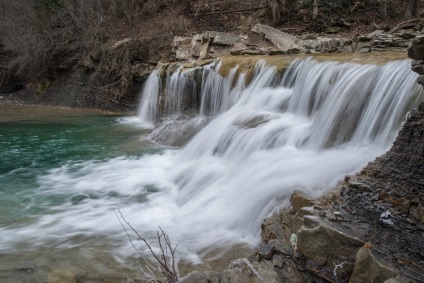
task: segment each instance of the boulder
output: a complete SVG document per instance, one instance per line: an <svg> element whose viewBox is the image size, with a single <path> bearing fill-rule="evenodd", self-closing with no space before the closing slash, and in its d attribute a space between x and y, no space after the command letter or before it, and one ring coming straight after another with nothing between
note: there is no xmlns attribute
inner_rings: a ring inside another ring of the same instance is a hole
<svg viewBox="0 0 424 283"><path fill-rule="evenodd" d="M246 47L245 43L246 39L244 37L228 33L212 31L208 31L201 34L194 35L191 41L191 47L190 56L194 59L200 59L215 58L229 55L233 52L237 50L245 49Z"/></svg>
<svg viewBox="0 0 424 283"><path fill-rule="evenodd" d="M299 191L294 191L296 192L293 192L290 198L290 201L294 212L296 212L300 209L304 207L306 207L313 206L314 204L312 200L304 195L304 193Z"/></svg>
<svg viewBox="0 0 424 283"><path fill-rule="evenodd" d="M260 48L269 48L273 49L286 50L293 47L297 47L297 41L296 37L278 30L269 26L264 25L260 24L256 24L251 30L248 35L247 45L256 46Z"/></svg>
<svg viewBox="0 0 424 283"><path fill-rule="evenodd" d="M405 29L395 33L400 37L406 39L411 39L416 37L420 35L420 33L412 29Z"/></svg>
<svg viewBox="0 0 424 283"><path fill-rule="evenodd" d="M424 60L424 35L416 37L412 42L412 46L408 49L408 57L412 59L419 60Z"/></svg>
<svg viewBox="0 0 424 283"><path fill-rule="evenodd" d="M316 265L330 270L334 270L334 264L339 264L343 262L349 263L353 263L358 250L365 243L353 235L353 232L342 226L319 217L315 216L305 216L304 219L303 224L297 235L297 250Z"/></svg>
<svg viewBox="0 0 424 283"><path fill-rule="evenodd" d="M274 268L273 262L270 260L264 260L260 262L256 262L250 263L247 259L243 258L242 259L238 259L231 262L228 270L222 273L221 283L244 282L255 283L261 283L265 282L270 283L275 283L280 282L278 279L278 275Z"/></svg>
<svg viewBox="0 0 424 283"><path fill-rule="evenodd" d="M372 250L371 245L364 245L358 252L356 256L354 269L349 281L349 283L372 282L383 282L387 280L396 276L397 272L392 268L385 264Z"/></svg>
<svg viewBox="0 0 424 283"><path fill-rule="evenodd" d="M420 75L419 77L418 75L417 82L417 83L423 86L424 88L424 75Z"/></svg>
<svg viewBox="0 0 424 283"><path fill-rule="evenodd" d="M424 75L424 60L413 60L411 64L411 68L412 70L420 75Z"/></svg>
<svg viewBox="0 0 424 283"><path fill-rule="evenodd" d="M373 191L371 187L367 184L366 183L359 180L357 180L353 178L351 178L348 183L348 184L350 188L355 189L362 192L371 192Z"/></svg>
<svg viewBox="0 0 424 283"><path fill-rule="evenodd" d="M176 60L182 61L189 60L191 56L191 51L192 47L191 42L192 44L192 39L191 37L187 37L175 36L172 43L172 50L175 55Z"/></svg>
<svg viewBox="0 0 424 283"><path fill-rule="evenodd" d="M234 46L237 43L244 43L246 39L240 36L228 33L222 32L216 32L213 36L213 44L216 45Z"/></svg>

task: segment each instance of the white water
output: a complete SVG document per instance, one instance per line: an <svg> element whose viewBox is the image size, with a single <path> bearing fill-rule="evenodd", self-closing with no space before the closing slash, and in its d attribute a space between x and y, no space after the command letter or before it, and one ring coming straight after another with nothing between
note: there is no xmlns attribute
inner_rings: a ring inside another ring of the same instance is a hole
<svg viewBox="0 0 424 283"><path fill-rule="evenodd" d="M138 112L138 116L143 124L148 128L153 128L156 120L157 114L157 101L161 83L161 80L159 74L159 70L154 70L149 77L144 86L141 95L141 99L140 106Z"/></svg>
<svg viewBox="0 0 424 283"><path fill-rule="evenodd" d="M152 239L159 226L168 232L174 243L178 243L181 256L197 262L199 253L210 247L226 247L242 242L252 246L258 243L260 225L263 219L278 203L285 202L294 189L302 189L316 196L333 186L346 175L356 172L373 159L388 150L395 137L406 112L421 101L420 89L416 84L416 75L410 72L410 61L393 62L383 66L330 63L319 63L308 60L293 64L282 81L277 81L275 71L260 64L251 83L245 88L241 78L233 85L235 70L226 80L218 77L209 70L205 71L198 120L207 115L215 118L182 149L136 158L123 158L67 164L39 178L39 192L46 195L63 190L72 193L96 194L97 198L89 198L77 204L62 205L40 219L34 224L0 230L2 241L10 244L27 239L33 244L79 235L111 237L123 255L133 252L113 212L113 208L120 208L128 221L142 234ZM172 117L180 113L185 90L195 88L192 83L186 84L181 80L182 72L170 76L166 112L165 116ZM145 122L154 123L158 114L155 109L160 81L154 73L148 81L143 95L140 114Z"/></svg>

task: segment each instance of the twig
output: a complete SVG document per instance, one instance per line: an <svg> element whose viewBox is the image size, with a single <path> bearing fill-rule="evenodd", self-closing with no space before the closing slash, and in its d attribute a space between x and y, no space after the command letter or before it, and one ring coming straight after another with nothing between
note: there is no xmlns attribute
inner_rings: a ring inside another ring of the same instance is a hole
<svg viewBox="0 0 424 283"><path fill-rule="evenodd" d="M119 209L115 209L115 213L125 232L131 243L138 253L141 255L138 249L134 245L130 236L117 215L116 210L120 213L120 217L137 236L141 240L142 240L147 247L149 251L153 256L160 266L160 272L167 278L167 282L173 283L179 281L179 275L178 271L176 267L175 252L176 246L173 250L169 238L162 228L159 227L161 232L157 232L157 238L161 252L162 260L153 250L153 249L146 239L141 236L131 225L124 217L122 213ZM144 275L143 279L148 281L155 280L153 282L162 282L151 275L147 274L142 268ZM169 250L171 254L171 267L167 260L168 254ZM143 258L146 262L148 261Z"/></svg>
<svg viewBox="0 0 424 283"><path fill-rule="evenodd" d="M139 255L143 255L141 253L134 244L129 234L124 226L121 221L116 212L116 208L114 211L116 216L118 220L121 225L121 226L125 232L131 244L136 251ZM117 210L121 213L121 217L122 215L122 214L118 208Z"/></svg>
<svg viewBox="0 0 424 283"><path fill-rule="evenodd" d="M390 33L396 32L399 27L403 24L410 22L416 21L418 20L422 20L419 18L415 18L413 19L407 20L400 23L394 28L392 29Z"/></svg>
<svg viewBox="0 0 424 283"><path fill-rule="evenodd" d="M339 264L337 264L333 262L335 266L334 271L333 269L333 274L336 280L336 282L338 282L337 269L338 268L343 268L343 265L347 263L348 262L343 262Z"/></svg>

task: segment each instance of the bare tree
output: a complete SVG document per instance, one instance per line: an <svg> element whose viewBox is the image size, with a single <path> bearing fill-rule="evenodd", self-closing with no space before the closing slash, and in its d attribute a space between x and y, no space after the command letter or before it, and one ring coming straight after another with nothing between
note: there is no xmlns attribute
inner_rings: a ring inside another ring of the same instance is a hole
<svg viewBox="0 0 424 283"><path fill-rule="evenodd" d="M319 0L313 0L313 19L316 19L318 17L319 11Z"/></svg>
<svg viewBox="0 0 424 283"><path fill-rule="evenodd" d="M408 8L407 13L409 17L415 17L417 16L418 0L409 0L408 3Z"/></svg>
<svg viewBox="0 0 424 283"><path fill-rule="evenodd" d="M270 8L274 24L276 24L280 23L281 19L282 8L279 1L277 0L268 0L267 2L267 6Z"/></svg>

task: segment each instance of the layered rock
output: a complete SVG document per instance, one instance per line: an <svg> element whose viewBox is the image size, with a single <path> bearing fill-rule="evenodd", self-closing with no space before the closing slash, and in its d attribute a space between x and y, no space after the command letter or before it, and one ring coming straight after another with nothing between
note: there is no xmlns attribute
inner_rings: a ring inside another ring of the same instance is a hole
<svg viewBox="0 0 424 283"><path fill-rule="evenodd" d="M366 53L384 51L400 51L404 52L411 45L411 41L421 36L424 29L423 25L419 23L414 23L406 25L402 25L388 33L381 30L377 30L369 34L358 35L353 38L348 38L334 34L327 37L319 37L311 34L307 34L297 37L281 31L272 27L260 24L256 24L245 37L228 33L213 31L209 31L189 37L175 37L172 46L174 54L170 61L189 61L233 55L264 55L287 54L335 53Z"/></svg>

